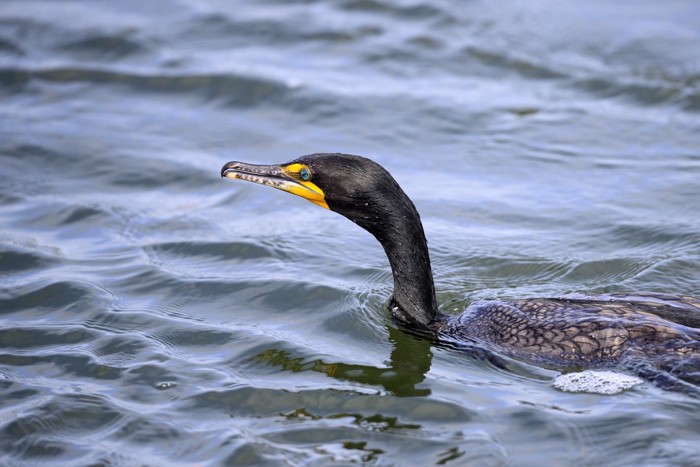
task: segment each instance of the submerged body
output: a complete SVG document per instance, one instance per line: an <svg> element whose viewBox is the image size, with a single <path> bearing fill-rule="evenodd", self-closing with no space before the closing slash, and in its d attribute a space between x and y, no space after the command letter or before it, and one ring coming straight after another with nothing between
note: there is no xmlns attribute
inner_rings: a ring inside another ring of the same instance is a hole
<svg viewBox="0 0 700 467"><path fill-rule="evenodd" d="M692 297L662 294L610 295L595 297L538 298L473 303L462 315L449 317L438 312L427 244L419 215L412 202L386 170L374 162L363 157L341 154L311 154L286 164L263 166L231 161L222 168L222 176L259 183L298 195L322 207L340 213L374 235L384 248L392 270L394 286L391 308L394 319L408 327L433 334L442 339L454 342L464 341L501 354L544 366L560 368L585 368L622 366L666 388L700 393L700 300Z"/></svg>
<svg viewBox="0 0 700 467"><path fill-rule="evenodd" d="M641 296L610 295L591 297L537 298L508 301L477 302L460 315L443 320L437 326L438 335L446 339L472 340L502 354L533 363L558 368L624 367L667 388L695 392L700 385L700 301L692 297L655 294Z"/></svg>

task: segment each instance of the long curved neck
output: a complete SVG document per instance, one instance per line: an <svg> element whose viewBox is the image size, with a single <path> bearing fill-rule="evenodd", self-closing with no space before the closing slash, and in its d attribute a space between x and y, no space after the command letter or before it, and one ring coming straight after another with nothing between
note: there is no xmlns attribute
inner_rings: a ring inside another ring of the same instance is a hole
<svg viewBox="0 0 700 467"><path fill-rule="evenodd" d="M436 320L438 315L436 298L427 242L418 212L412 202L394 181L386 187L383 196L370 197L368 205L363 202L359 203L363 209L359 209L347 216L352 220L373 234L382 245L390 263L394 280L393 313L396 318L404 322L425 327Z"/></svg>
<svg viewBox="0 0 700 467"><path fill-rule="evenodd" d="M437 304L427 242L417 211L414 216L400 217L395 219L391 229L374 235L382 244L391 266L394 282L394 316L403 321L413 322L426 326L435 320L437 316Z"/></svg>

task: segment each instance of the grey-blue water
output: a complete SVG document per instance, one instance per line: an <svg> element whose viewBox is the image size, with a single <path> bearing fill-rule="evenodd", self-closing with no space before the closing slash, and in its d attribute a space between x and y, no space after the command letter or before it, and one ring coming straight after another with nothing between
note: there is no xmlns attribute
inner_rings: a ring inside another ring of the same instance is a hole
<svg viewBox="0 0 700 467"><path fill-rule="evenodd" d="M393 285L387 260L374 238L344 218L280 191L219 178L221 164L233 159L257 163L283 162L310 152L338 151L369 156L389 169L420 210L430 246L441 311L457 314L475 299L639 291L700 294L700 3L690 0L617 2L364 0L304 1L147 0L102 1L3 0L0 4L0 465L436 465L697 465L700 452L700 401L644 384L616 396L564 393L552 387L558 372L512 362L506 370L408 334L393 325L386 307Z"/></svg>

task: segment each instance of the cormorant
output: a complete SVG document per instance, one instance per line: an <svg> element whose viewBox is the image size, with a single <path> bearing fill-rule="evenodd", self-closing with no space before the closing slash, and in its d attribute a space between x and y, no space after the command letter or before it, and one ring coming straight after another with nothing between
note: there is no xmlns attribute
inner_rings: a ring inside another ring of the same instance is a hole
<svg viewBox="0 0 700 467"><path fill-rule="evenodd" d="M383 246L392 270L395 289L390 304L393 318L404 326L454 342L465 341L514 358L549 367L569 369L622 366L663 387L700 394L700 300L689 296L660 294L612 294L590 297L530 298L507 301L481 301L473 303L459 316L448 316L438 311L427 243L419 215L414 205L387 170L366 157L335 153L318 153L304 156L281 165L256 165L233 161L223 165L221 177L244 180L273 187L302 197L320 206L343 215L372 234Z"/></svg>

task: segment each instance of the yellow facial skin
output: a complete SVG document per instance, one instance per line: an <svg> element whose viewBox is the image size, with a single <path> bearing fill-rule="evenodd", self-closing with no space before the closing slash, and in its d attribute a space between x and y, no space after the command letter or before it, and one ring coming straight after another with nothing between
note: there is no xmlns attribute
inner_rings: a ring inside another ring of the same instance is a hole
<svg viewBox="0 0 700 467"><path fill-rule="evenodd" d="M256 165L233 161L224 165L221 173L223 177L248 181L276 188L296 195L306 199L324 208L329 209L323 191L310 180L304 180L299 173L304 169L311 175L311 169L304 164L296 163L283 166L277 165Z"/></svg>
<svg viewBox="0 0 700 467"><path fill-rule="evenodd" d="M303 164L296 163L282 167L282 171L292 178L294 178L296 182L282 189L296 195L304 198L324 208L329 209L328 205L327 205L323 191L311 181L306 181L302 180L300 173L302 169L305 169L312 173L309 167Z"/></svg>

